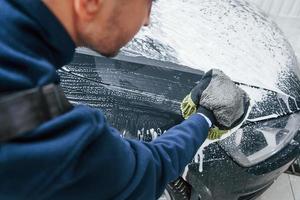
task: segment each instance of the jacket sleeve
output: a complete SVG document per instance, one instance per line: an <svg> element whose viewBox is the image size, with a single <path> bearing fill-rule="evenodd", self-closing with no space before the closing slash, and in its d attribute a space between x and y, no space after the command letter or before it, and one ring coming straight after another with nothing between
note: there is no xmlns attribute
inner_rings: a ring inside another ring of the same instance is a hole
<svg viewBox="0 0 300 200"><path fill-rule="evenodd" d="M209 127L207 121L202 116L195 114L180 124L172 128L160 137L149 143L133 141L131 139L130 143L133 150L140 159L135 161L141 166L146 164L151 166L150 174L152 174L156 178L149 185L155 186L154 191L157 199L160 196L169 182L174 180L181 175L185 167L193 158L196 152L207 137ZM148 181L147 176L147 172L137 170L136 172L145 177L145 181Z"/></svg>
<svg viewBox="0 0 300 200"><path fill-rule="evenodd" d="M165 133L150 143L142 142L135 140L121 138L119 132L107 124L103 115L99 112L93 111L94 116L93 123L90 129L81 129L89 131L85 134L85 139L81 138L80 145L72 152L73 158L63 175L56 186L56 195L63 197L68 197L72 196L75 200L75 194L79 191L86 194L85 199L155 199L160 196L165 188L167 183L177 178L183 171L185 167L192 159L194 155L207 136L209 127L207 122L202 116L195 114L180 124L170 129ZM72 187L66 187L66 185L72 185Z"/></svg>

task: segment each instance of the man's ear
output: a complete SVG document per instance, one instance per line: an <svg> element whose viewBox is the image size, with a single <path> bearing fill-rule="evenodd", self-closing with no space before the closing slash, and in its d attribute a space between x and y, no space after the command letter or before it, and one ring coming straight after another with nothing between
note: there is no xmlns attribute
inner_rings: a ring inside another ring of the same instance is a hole
<svg viewBox="0 0 300 200"><path fill-rule="evenodd" d="M103 0L74 0L74 9L78 17L79 15L81 19L88 20L93 19L95 16L99 11Z"/></svg>

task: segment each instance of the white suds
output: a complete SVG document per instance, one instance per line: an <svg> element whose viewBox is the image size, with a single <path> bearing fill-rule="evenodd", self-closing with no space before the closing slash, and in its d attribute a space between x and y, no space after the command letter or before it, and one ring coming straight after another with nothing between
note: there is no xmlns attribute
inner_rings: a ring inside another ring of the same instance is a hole
<svg viewBox="0 0 300 200"><path fill-rule="evenodd" d="M274 23L254 6L247 3L242 0L206 0L199 2L199 0L173 0L171 4L169 1L159 0L154 4L151 22L151 26L145 27L125 49L150 58L154 59L171 61L204 71L214 68L221 69L234 80L258 86L266 87L274 90L278 90L277 83L279 74L288 70L290 65L296 61L294 52L282 33ZM136 45L138 41L142 41L139 47Z"/></svg>

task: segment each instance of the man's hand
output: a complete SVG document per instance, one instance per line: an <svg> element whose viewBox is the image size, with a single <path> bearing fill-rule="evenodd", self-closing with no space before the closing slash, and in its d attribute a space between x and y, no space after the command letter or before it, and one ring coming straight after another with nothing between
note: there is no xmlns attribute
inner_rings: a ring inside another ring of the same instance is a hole
<svg viewBox="0 0 300 200"><path fill-rule="evenodd" d="M217 127L219 131L213 133L211 132L209 137L221 137L222 131L230 130L240 124L244 120L245 116L250 104L250 100L246 92L237 86L235 84L232 80L221 71L216 69L212 69L206 73L196 86L192 89L191 93L184 99L181 105L182 114L185 119L189 117L192 114L196 113L200 113L207 117L211 121L213 125Z"/></svg>

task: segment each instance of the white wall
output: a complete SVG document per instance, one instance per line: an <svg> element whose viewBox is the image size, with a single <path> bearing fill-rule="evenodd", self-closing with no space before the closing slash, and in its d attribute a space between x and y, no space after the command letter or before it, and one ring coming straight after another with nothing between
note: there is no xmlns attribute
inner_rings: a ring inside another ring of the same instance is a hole
<svg viewBox="0 0 300 200"><path fill-rule="evenodd" d="M273 18L273 19L283 31L286 36L293 47L297 56L299 61L300 61L300 0L249 0L247 1L252 2L255 4L263 10Z"/></svg>
<svg viewBox="0 0 300 200"><path fill-rule="evenodd" d="M264 11L272 16L277 17L300 17L300 0L247 0L254 3L264 10Z"/></svg>

